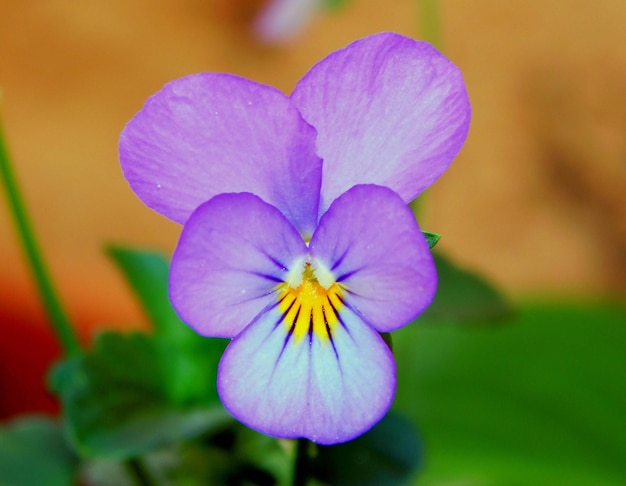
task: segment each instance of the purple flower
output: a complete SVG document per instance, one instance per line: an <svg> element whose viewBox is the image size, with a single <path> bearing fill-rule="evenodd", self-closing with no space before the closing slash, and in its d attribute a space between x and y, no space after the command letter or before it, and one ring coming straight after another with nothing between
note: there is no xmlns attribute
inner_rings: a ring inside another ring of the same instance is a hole
<svg viewBox="0 0 626 486"><path fill-rule="evenodd" d="M152 97L121 133L120 156L125 175L134 191L148 206L185 226L173 256L170 277L170 297L181 318L202 335L233 338L220 362L217 386L224 405L238 420L266 434L287 438L305 437L323 444L343 442L364 433L390 408L395 389L395 366L391 352L379 334L403 327L429 306L436 288L436 274L429 248L407 204L446 170L462 145L469 127L470 109L462 77L457 68L429 45L391 33L383 33L360 40L318 62L301 80L290 97L270 87L227 74L204 73L173 81Z"/></svg>

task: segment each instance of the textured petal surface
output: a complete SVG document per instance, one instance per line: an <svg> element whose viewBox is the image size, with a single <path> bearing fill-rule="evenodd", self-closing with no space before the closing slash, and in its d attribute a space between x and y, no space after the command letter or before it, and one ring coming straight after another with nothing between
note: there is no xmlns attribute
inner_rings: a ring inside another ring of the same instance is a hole
<svg viewBox="0 0 626 486"><path fill-rule="evenodd" d="M241 193L219 195L199 207L192 215L184 226L179 243L172 258L169 287L172 303L183 320L202 335L218 337L234 337L258 315L275 297L274 287L286 278L290 266L308 251L300 235L277 209L251 194Z"/></svg>
<svg viewBox="0 0 626 486"><path fill-rule="evenodd" d="M431 302L436 291L437 277L433 259L427 243L417 224L411 211L396 193L385 187L370 185L357 185L335 200L327 212L323 215L310 243L310 250L313 257L323 263L347 292L345 296L346 303L362 314L366 321L380 331L385 332L400 328L420 314Z"/></svg>
<svg viewBox="0 0 626 486"><path fill-rule="evenodd" d="M321 210L325 210L333 200L352 186L361 183L374 183L392 188L408 203L445 171L460 149L469 129L470 107L461 73L454 65L427 43L417 41L392 33L381 33L358 41L330 55L312 68L295 88L292 97L305 119L318 130L318 154L324 161Z"/></svg>
<svg viewBox="0 0 626 486"><path fill-rule="evenodd" d="M395 390L395 365L390 351L380 336L347 307L341 312L342 324L334 330L332 343L316 336L306 337L299 342L293 337L288 340L278 307L274 306L231 342L221 359L218 376L218 390L225 407L239 420L252 428L275 437L290 438L305 437L322 444L331 444L347 441L365 432L384 416L391 404Z"/></svg>
<svg viewBox="0 0 626 486"><path fill-rule="evenodd" d="M251 192L276 207L304 234L310 234L316 224L321 176L321 162L315 154L315 130L304 121L288 97L273 88L227 74L204 73L185 77L170 83L148 100L142 110L130 121L121 134L120 157L124 173L132 188L146 205L177 222L184 223L196 207L218 194L232 192Z"/></svg>

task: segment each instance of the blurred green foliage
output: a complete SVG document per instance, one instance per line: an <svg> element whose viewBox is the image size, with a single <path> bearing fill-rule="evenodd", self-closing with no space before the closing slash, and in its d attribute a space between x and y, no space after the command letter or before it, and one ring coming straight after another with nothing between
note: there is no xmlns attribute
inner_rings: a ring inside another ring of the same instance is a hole
<svg viewBox="0 0 626 486"><path fill-rule="evenodd" d="M169 386L167 382L168 376L160 372L164 367L157 349L157 340L150 336L138 334L121 334L109 332L99 336L93 350L81 356L71 358L56 366L51 373L51 386L61 399L64 425L74 448L85 457L104 457L118 459L134 458L175 441L197 436L230 420L214 393L203 398L185 403L180 403L168 396Z"/></svg>
<svg viewBox="0 0 626 486"><path fill-rule="evenodd" d="M59 425L51 418L35 416L15 420L11 423L0 428L0 486L66 486L71 484L78 466L78 458L65 443Z"/></svg>
<svg viewBox="0 0 626 486"><path fill-rule="evenodd" d="M419 318L417 322L426 321L432 323L456 325L460 324L485 323L506 318L512 315L514 311L509 302L496 287L474 272L462 268L437 252L434 256L439 281L436 295L432 303Z"/></svg>
<svg viewBox="0 0 626 486"><path fill-rule="evenodd" d="M319 446L312 467L313 476L333 486L371 486L405 484L420 465L422 458L422 446L411 422L399 413L390 412L367 433L350 442L333 446Z"/></svg>
<svg viewBox="0 0 626 486"><path fill-rule="evenodd" d="M419 478L419 485L460 484L482 486L500 485L521 486L566 484L570 486L626 485L626 309L610 304L581 305L548 303L522 306L517 315L497 324L469 326L432 324L423 320L394 333L394 350L398 366L398 388L394 408L409 416L422 432L425 444L427 466Z"/></svg>

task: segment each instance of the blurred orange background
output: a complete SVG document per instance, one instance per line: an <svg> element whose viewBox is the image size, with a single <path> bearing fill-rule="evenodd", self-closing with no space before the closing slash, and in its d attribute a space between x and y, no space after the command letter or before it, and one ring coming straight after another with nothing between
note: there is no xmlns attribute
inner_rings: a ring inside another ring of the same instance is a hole
<svg viewBox="0 0 626 486"><path fill-rule="evenodd" d="M121 129L149 96L170 80L199 71L228 71L277 87L287 93L314 62L357 38L387 29L420 39L418 2L407 0L353 0L340 9L322 11L289 42L267 46L251 35L251 21L264 5L261 0L138 0L134 1L0 0L0 104L15 169L53 277L64 302L86 341L96 329L146 327L144 319L119 274L101 250L107 242L145 246L171 253L181 228L143 206L124 182L117 158L117 140ZM440 2L442 50L463 70L473 107L473 120L467 144L448 172L427 193L421 227L444 235L438 247L460 263L489 277L514 298L625 296L626 278L626 3L621 0L515 0L506 2L449 0ZM46 367L59 353L46 322L19 247L4 198L0 201L0 418L24 411L56 409L43 384Z"/></svg>

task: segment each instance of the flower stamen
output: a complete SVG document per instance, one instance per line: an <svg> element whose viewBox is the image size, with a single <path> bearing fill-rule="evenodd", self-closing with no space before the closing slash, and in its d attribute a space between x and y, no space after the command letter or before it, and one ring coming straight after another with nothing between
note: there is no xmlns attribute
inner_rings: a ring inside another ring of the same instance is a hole
<svg viewBox="0 0 626 486"><path fill-rule="evenodd" d="M284 314L282 320L289 338L293 336L298 344L306 335L311 343L314 335L323 342L331 342L337 327L340 323L338 314L343 306L342 294L343 287L332 279L328 288L321 284L317 278L315 270L310 262L306 262L302 271L301 278L297 279L298 284L293 286L288 282L281 283L278 287L279 310ZM324 274L325 280L329 280L328 275Z"/></svg>

